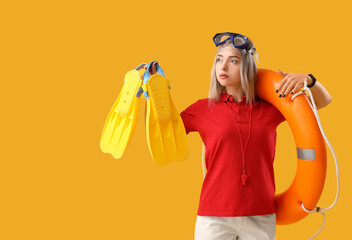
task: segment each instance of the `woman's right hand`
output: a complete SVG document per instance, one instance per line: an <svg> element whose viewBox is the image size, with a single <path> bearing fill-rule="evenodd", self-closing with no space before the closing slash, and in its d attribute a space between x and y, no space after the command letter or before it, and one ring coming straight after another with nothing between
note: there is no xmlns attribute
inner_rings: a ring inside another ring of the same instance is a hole
<svg viewBox="0 0 352 240"><path fill-rule="evenodd" d="M156 73L156 66L157 62L154 62L150 70L152 70L150 72L150 76L151 76Z"/></svg>
<svg viewBox="0 0 352 240"><path fill-rule="evenodd" d="M156 62L154 62L151 68L149 74L150 72L150 76L151 76L156 73ZM147 102L145 102L145 119L146 121L147 106Z"/></svg>

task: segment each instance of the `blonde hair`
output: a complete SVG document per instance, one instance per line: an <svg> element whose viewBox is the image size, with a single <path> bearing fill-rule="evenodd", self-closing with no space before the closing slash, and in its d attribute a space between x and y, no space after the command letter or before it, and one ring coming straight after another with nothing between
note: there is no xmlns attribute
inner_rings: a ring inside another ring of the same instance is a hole
<svg viewBox="0 0 352 240"><path fill-rule="evenodd" d="M241 83L242 89L246 98L246 103L252 104L255 100L256 94L255 90L255 86L257 71L257 64L254 58L255 55L259 64L259 54L255 51L255 47L252 41L249 38L249 43L252 48L253 54L243 49L238 49L241 55L240 68ZM216 54L214 60L213 66L211 70L211 79L209 91L209 106L213 99L217 103L221 95L225 91L225 87L220 84L217 79L215 71L216 59L217 59ZM228 40L223 44L218 47L217 53L222 49L226 47L230 47L234 48L231 42ZM235 44L242 44L244 43L239 43L235 42Z"/></svg>

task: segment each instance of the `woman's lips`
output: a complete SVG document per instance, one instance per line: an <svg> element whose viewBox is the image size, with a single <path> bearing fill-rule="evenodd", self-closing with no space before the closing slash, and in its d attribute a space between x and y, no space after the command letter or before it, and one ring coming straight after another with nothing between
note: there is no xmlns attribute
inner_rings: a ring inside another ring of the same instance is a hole
<svg viewBox="0 0 352 240"><path fill-rule="evenodd" d="M225 74L221 74L219 77L222 79L228 78L229 76Z"/></svg>

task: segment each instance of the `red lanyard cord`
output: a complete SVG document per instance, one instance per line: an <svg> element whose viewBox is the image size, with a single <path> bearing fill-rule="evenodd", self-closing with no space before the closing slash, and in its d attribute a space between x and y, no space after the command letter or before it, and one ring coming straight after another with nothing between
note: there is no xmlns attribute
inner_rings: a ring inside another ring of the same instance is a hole
<svg viewBox="0 0 352 240"><path fill-rule="evenodd" d="M246 175L245 166L245 154L248 144L251 132L252 118L252 105L250 105L250 123L248 136L247 141L244 148L243 147L243 142L241 132L236 119L229 105L227 99L226 101L227 105L232 115L237 127L239 133L241 146L242 154L243 174L242 172L242 185L246 185L246 183L248 176Z"/></svg>

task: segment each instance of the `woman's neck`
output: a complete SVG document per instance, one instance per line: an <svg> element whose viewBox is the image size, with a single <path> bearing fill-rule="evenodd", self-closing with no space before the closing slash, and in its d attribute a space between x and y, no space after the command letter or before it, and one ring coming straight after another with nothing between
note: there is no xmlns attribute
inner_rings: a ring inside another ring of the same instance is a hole
<svg viewBox="0 0 352 240"><path fill-rule="evenodd" d="M242 101L243 96L244 94L242 88L240 87L234 88L236 87L225 87L225 93L229 94L230 96L231 94L234 99L234 100L238 102Z"/></svg>

